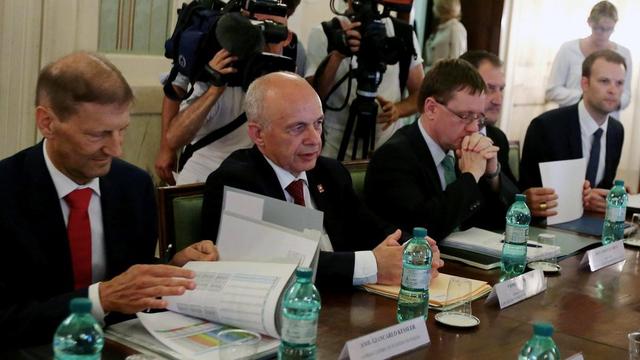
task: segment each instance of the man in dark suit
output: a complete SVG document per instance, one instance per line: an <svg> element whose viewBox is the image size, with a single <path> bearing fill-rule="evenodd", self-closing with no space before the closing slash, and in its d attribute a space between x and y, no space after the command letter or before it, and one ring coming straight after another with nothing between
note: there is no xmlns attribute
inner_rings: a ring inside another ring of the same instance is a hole
<svg viewBox="0 0 640 360"><path fill-rule="evenodd" d="M528 204L534 216L541 217L556 215L557 198L554 189L543 188L539 168L541 162L575 159L584 157L587 161L584 190L584 207L593 211L605 212L606 206L606 196L613 183L621 155L624 137L623 125L616 119L610 117L609 113L619 109L621 94L623 90L626 70L626 65L623 57L611 50L603 50L592 53L583 61L581 86L583 91L582 99L578 104L548 111L533 120L528 127L524 143L520 169L520 188L525 190Z"/></svg>
<svg viewBox="0 0 640 360"><path fill-rule="evenodd" d="M38 77L35 114L37 126L44 138L43 142L0 161L0 231L4 256L0 264L0 334L0 351L51 341L56 326L68 315L69 300L75 297L89 297L92 303L92 314L101 322L105 315L114 316L120 313L133 314L146 308L164 308L167 302L155 297L180 294L195 287L191 271L168 265L135 265L152 263L156 243L157 227L153 186L148 174L114 157L121 156L124 131L129 123L129 108L133 98L132 91L119 71L103 57L88 53L74 53L46 66ZM191 259L213 260L218 256L212 243L200 242L173 257L173 265L180 265Z"/></svg>
<svg viewBox="0 0 640 360"><path fill-rule="evenodd" d="M324 227L328 237L320 242L321 251L318 267L318 281L320 285L339 286L348 286L368 283L399 284L402 266L402 248L399 243L401 232L385 226L364 207L353 190L349 173L338 161L320 156L323 115L320 99L311 86L298 75L287 73L272 73L255 80L247 91L245 106L248 122L248 133L255 144L254 148L235 151L207 178L203 207L203 238L216 239L218 231L223 197L223 186L227 185L316 209L324 212ZM442 265L435 247L434 272Z"/></svg>
<svg viewBox="0 0 640 360"><path fill-rule="evenodd" d="M489 138L478 132L480 124L484 122L485 83L476 70L465 60L451 59L438 62L425 76L419 98L422 115L416 123L401 129L386 143L376 151L368 167L365 182L365 198L370 208L378 215L404 230L423 225L436 240L442 239L456 229L474 226L494 229L504 227L506 208L510 205L517 190L514 185L501 171L497 156L498 149Z"/></svg>
<svg viewBox="0 0 640 360"><path fill-rule="evenodd" d="M502 61L494 54L483 50L473 50L466 52L460 56L460 59L466 60L474 66L485 82L486 86L484 115L485 113L485 126L479 130L480 132L491 139L495 145L499 147L498 156L502 172L515 184L517 181L510 167L509 160L509 142L506 135L496 124L500 118L505 84L505 75L503 69Z"/></svg>

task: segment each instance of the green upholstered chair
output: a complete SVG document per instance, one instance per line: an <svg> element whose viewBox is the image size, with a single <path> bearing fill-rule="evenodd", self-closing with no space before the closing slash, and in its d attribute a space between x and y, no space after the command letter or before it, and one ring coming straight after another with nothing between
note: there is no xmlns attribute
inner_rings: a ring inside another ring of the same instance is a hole
<svg viewBox="0 0 640 360"><path fill-rule="evenodd" d="M519 173L520 151L520 142L516 140L511 140L513 141L509 141L509 165L516 179L519 180Z"/></svg>
<svg viewBox="0 0 640 360"><path fill-rule="evenodd" d="M196 242L201 240L201 213L204 187L204 183L164 187L157 188L159 214L159 247L161 255L170 243L173 245L174 251L178 251Z"/></svg>
<svg viewBox="0 0 640 360"><path fill-rule="evenodd" d="M356 160L352 161L346 161L342 163L347 169L350 173L352 180L354 190L359 197L363 200L364 188L364 182L366 171L368 164L368 160Z"/></svg>

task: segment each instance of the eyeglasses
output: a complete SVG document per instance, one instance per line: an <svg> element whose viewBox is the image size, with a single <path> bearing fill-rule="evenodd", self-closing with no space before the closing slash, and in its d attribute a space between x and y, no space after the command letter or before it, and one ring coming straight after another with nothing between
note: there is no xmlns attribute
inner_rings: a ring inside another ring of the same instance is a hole
<svg viewBox="0 0 640 360"><path fill-rule="evenodd" d="M477 121L479 129L481 129L485 126L486 118L485 113L474 113L470 112L464 113L459 113L450 109L446 105L439 101L434 99L436 103L440 105L450 113L454 115L462 121L466 127L467 126Z"/></svg>
<svg viewBox="0 0 640 360"><path fill-rule="evenodd" d="M614 27L605 27L597 25L596 26L592 26L592 30L596 32L603 33L610 33L614 31Z"/></svg>

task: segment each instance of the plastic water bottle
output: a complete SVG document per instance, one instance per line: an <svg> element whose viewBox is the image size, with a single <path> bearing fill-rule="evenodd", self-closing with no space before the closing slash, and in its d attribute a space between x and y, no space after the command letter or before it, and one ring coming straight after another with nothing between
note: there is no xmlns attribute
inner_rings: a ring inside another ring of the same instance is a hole
<svg viewBox="0 0 640 360"><path fill-rule="evenodd" d="M551 337L553 333L554 329L552 325L548 323L535 323L533 326L534 335L531 339L527 341L521 350L519 355L518 360L553 360L560 359L560 353L555 343Z"/></svg>
<svg viewBox="0 0 640 360"><path fill-rule="evenodd" d="M318 291L311 281L313 271L309 268L301 268L296 269L296 282L289 287L285 293L281 307L282 313L281 318L282 322L281 333L281 344L278 351L278 359L316 359L316 338L319 313L321 308L321 299Z"/></svg>
<svg viewBox="0 0 640 360"><path fill-rule="evenodd" d="M607 196L607 205L605 219L603 226L602 237L603 246L624 238L624 222L626 213L626 209L628 200L628 196L624 187L624 180L615 180L613 187Z"/></svg>
<svg viewBox="0 0 640 360"><path fill-rule="evenodd" d="M517 194L514 202L509 209L506 215L506 228L501 260L501 280L508 279L523 273L526 265L527 249L527 242L529 230L529 224L531 220L531 215L525 201L525 195L521 194Z"/></svg>
<svg viewBox="0 0 640 360"><path fill-rule="evenodd" d="M397 315L398 322L409 320L419 316L426 318L428 313L429 289L429 284L431 276L431 269L432 251L426 239L427 230L424 228L417 227L413 229L413 236L405 246L403 253L403 262L401 286L398 300Z"/></svg>
<svg viewBox="0 0 640 360"><path fill-rule="evenodd" d="M70 303L70 310L71 314L61 323L55 332L53 342L54 358L57 360L87 360L100 359L104 343L104 337L102 329L94 317L90 313L92 304L88 298L73 298Z"/></svg>

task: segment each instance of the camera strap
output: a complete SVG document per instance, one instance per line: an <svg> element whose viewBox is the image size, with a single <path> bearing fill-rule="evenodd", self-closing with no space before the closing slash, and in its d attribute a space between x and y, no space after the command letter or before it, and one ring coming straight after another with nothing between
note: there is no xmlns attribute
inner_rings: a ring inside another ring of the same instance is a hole
<svg viewBox="0 0 640 360"><path fill-rule="evenodd" d="M181 171L188 160L195 152L227 135L242 126L247 120L246 113L242 112L237 118L225 125L219 128L214 130L196 142L192 144L187 145L180 156L178 164L178 171Z"/></svg>

